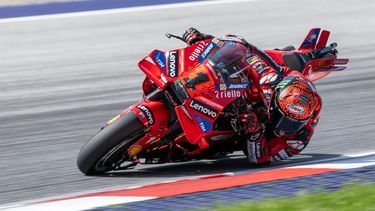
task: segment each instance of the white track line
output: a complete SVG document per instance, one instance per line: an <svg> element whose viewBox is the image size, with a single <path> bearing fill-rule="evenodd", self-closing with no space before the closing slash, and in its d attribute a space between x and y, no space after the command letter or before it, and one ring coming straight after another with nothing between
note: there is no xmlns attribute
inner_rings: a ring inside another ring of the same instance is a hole
<svg viewBox="0 0 375 211"><path fill-rule="evenodd" d="M228 4L244 2L259 1L257 0L211 0L209 1L202 1L194 2L178 3L159 5L141 6L124 8L112 9L99 10L87 11L68 13L57 14L22 17L12 18L0 19L0 23L20 22L29 21L39 20L52 19L69 18L74 17L79 17L97 15L113 14L122 13L137 12L166 9L181 8L189 7L202 6L214 5L223 4Z"/></svg>
<svg viewBox="0 0 375 211"><path fill-rule="evenodd" d="M59 201L44 203L28 205L27 206L11 207L4 209L4 211L78 211L90 209L98 207L107 206L116 204L120 204L134 202L148 200L156 198L157 197L125 197L117 196L119 197L111 196L104 196L106 197L100 196L102 197L89 197L70 199Z"/></svg>
<svg viewBox="0 0 375 211"><path fill-rule="evenodd" d="M349 156L348 155L344 156L340 159L325 162L319 163L305 164L289 167L287 168L323 168L344 169L349 169L358 168L375 165L375 154L373 153L371 154L367 153L359 157L358 155L354 156L353 155Z"/></svg>
<svg viewBox="0 0 375 211"><path fill-rule="evenodd" d="M349 157L361 157L375 155L375 151L365 151L367 152L356 153L350 154L352 153L346 154L342 155L344 156Z"/></svg>

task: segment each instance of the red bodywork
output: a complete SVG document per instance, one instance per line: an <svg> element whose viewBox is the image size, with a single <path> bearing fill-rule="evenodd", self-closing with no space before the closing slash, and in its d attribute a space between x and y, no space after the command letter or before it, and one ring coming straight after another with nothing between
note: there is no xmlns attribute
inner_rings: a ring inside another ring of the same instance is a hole
<svg viewBox="0 0 375 211"><path fill-rule="evenodd" d="M214 143L217 137L222 137L236 133L233 131L216 131L214 128L215 122L221 113L226 107L240 96L246 94L250 99L259 100L258 88L256 84L251 84L251 80L240 82L237 89L231 89L227 84L220 81L215 71L211 69L206 60L201 61L202 54L206 54L211 44L215 44L217 38L201 41L188 47L164 52L155 50L139 62L139 66L146 76L142 86L145 96L156 89L165 90L177 81L184 91L185 96L182 104L172 106L182 128L184 133L175 140L176 143L186 141L198 147L194 150L187 153L194 155L199 153L203 150L209 148L210 144ZM149 128L149 132L142 138L127 149L130 156L135 156L142 150L147 148L153 143L157 143L169 130L169 123L171 116L171 109L164 103L157 101L152 101L145 98L133 105L120 114L120 117L131 110L135 112L144 125ZM341 70L346 68L334 66L347 63L348 59L337 59L336 55L318 60L314 60L308 63L302 73L307 76L313 81L317 80L336 70ZM294 51L303 53L318 49L325 47L329 36L329 31L324 31L320 32L320 29L312 29L307 36L299 49ZM281 56L287 52L278 50L265 50L279 65L286 66ZM199 83L189 88L188 82L200 76L205 75L205 82ZM285 75L290 70L286 67Z"/></svg>

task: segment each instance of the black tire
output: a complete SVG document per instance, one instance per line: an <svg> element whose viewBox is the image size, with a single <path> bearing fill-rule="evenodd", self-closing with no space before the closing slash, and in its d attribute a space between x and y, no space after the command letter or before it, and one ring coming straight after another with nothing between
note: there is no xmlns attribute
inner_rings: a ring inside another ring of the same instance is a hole
<svg viewBox="0 0 375 211"><path fill-rule="evenodd" d="M86 175L100 174L108 171L113 170L112 164L117 162L121 158L117 158L119 153L122 155L126 152L125 148L130 146L133 143L140 137L144 135L146 127L140 122L135 113L132 111L121 117L111 124L105 127L83 145L78 154L77 161L77 165L80 171ZM111 158L108 162L107 159L103 164L103 159L107 157L107 156L111 156ZM113 156L117 154L117 157Z"/></svg>

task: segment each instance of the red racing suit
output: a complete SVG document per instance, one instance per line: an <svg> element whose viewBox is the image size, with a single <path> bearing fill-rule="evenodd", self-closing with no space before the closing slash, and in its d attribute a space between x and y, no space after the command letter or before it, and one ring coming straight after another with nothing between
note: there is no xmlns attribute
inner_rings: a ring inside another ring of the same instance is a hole
<svg viewBox="0 0 375 211"><path fill-rule="evenodd" d="M284 77L293 75L298 76L303 78L314 87L315 86L299 72L290 70L288 67L279 65L265 52L250 44L241 37L236 35L226 35L223 37L233 37L243 41L248 47L251 56L246 60L250 62L250 71L249 76L254 84L258 85L258 90L263 101L264 107L244 114L240 114L240 124L245 127L247 142L244 152L248 157L252 164L263 164L288 158L301 152L306 147L310 140L319 121L319 115L321 108L321 98L314 89L317 102L312 116L302 129L293 134L282 136L277 136L273 134L272 129L267 122L271 121L269 111L270 106L275 87ZM215 36L204 34L203 39L213 38ZM195 42L199 41L198 38Z"/></svg>
<svg viewBox="0 0 375 211"><path fill-rule="evenodd" d="M247 140L247 146L245 152L252 164L263 164L288 158L301 152L308 144L314 132L314 130L319 121L319 115L321 108L321 99L312 83L299 72L290 70L288 67L283 67L278 65L263 51L255 47L249 49L253 55L251 59L250 69L253 82L258 85L259 92L267 109L258 109L253 113L245 114L243 120L246 124L244 125L249 125ZM260 122L261 118L270 121L269 109L276 85L286 76L298 76L306 79L306 80L313 88L316 98L316 106L312 116L303 128L293 134L282 136L277 136L272 132L272 128L265 122ZM264 118L265 116L269 118Z"/></svg>

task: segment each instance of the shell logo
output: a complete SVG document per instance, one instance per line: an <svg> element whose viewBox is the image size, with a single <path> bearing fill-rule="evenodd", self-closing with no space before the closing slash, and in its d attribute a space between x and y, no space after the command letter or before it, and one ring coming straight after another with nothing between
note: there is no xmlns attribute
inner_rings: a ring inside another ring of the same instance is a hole
<svg viewBox="0 0 375 211"><path fill-rule="evenodd" d="M226 90L227 89L226 84L220 84L220 90Z"/></svg>
<svg viewBox="0 0 375 211"><path fill-rule="evenodd" d="M295 105L296 104L291 104L287 106L287 109L291 112L298 114L303 114L305 113L305 109L301 106Z"/></svg>
<svg viewBox="0 0 375 211"><path fill-rule="evenodd" d="M129 155L132 156L132 157L137 155L142 149L143 148L139 145L132 145L128 151Z"/></svg>

